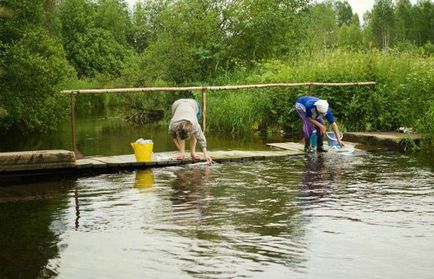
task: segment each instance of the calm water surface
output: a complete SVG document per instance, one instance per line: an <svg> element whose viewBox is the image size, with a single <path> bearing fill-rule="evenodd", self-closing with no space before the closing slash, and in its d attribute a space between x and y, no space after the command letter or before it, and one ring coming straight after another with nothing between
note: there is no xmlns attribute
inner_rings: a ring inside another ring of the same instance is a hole
<svg viewBox="0 0 434 279"><path fill-rule="evenodd" d="M314 155L254 162L217 164L210 166L201 164L72 178L28 179L0 187L0 278L263 278L434 278L434 167L411 157L394 153L357 151L349 155L329 154L321 156Z"/></svg>
<svg viewBox="0 0 434 279"><path fill-rule="evenodd" d="M134 153L129 143L141 138L154 140L154 152L172 151L177 150L172 140L168 135L168 126L164 124L157 125L153 124L145 125L133 125L123 120L122 115L115 111L108 111L100 114L91 115L87 115L83 113L78 113L76 128L77 146L79 150L84 156L103 155L121 155ZM71 126L70 121L66 121L57 132L48 134L33 134L29 135L13 134L0 135L0 152L24 151L31 150L60 149L73 150L72 145ZM217 133L214 131L207 131L207 138L209 149L214 150L257 150L266 149L265 142L282 142L283 138L279 135L268 135L266 139L257 134L232 135L225 133Z"/></svg>

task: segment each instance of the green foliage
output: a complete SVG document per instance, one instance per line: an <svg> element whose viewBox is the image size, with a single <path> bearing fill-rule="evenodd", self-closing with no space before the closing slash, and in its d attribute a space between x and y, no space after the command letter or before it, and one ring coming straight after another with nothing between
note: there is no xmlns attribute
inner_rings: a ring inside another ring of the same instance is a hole
<svg viewBox="0 0 434 279"><path fill-rule="evenodd" d="M397 3L395 10L395 31L396 41L399 42L403 42L410 39L410 30L409 28L413 25L412 11L412 7L411 4L409 0L399 0Z"/></svg>
<svg viewBox="0 0 434 279"><path fill-rule="evenodd" d="M352 24L348 25L344 24L338 29L337 38L337 44L342 47L347 47L350 49L360 49L362 46L363 37L362 32L359 26L355 24Z"/></svg>
<svg viewBox="0 0 434 279"><path fill-rule="evenodd" d="M160 0L140 1L130 14L125 0L3 0L0 9L0 73L2 94L0 98L0 117L2 127L19 127L24 130L49 129L59 118L66 98L58 99L55 93L63 83L63 89L158 86L205 84L231 84L318 81L342 82L368 80L377 81L377 87L314 87L313 94L329 99L339 123L351 130L392 130L400 126L413 126L417 123L425 123L421 119L433 97L434 10L432 1L422 0L413 5L407 0L378 0L371 12L366 15L364 27L360 27L358 17L353 12L347 1L327 1L310 5L308 0L245 0L237 1L215 0ZM300 124L292 106L296 98L307 93L307 88L269 89L211 93L208 124L215 129L236 131L250 129L260 130L283 129L288 133L295 132ZM197 92L183 94L170 94L85 96L78 99L78 109L91 110L117 105L144 110L170 106L175 98L196 96ZM74 67L79 79L74 78L67 61Z"/></svg>
<svg viewBox="0 0 434 279"><path fill-rule="evenodd" d="M368 14L366 19L367 25L366 29L369 40L373 41L374 45L381 49L386 50L399 44L406 42L418 46L422 46L429 42L434 41L434 2L427 0L418 1L412 6L410 0L399 0L394 6L391 0L378 0L374 6L373 10Z"/></svg>
<svg viewBox="0 0 434 279"><path fill-rule="evenodd" d="M3 67L5 71L0 88L2 93L0 96L0 107L3 109L1 125L3 129L15 128L25 132L37 130L48 130L54 128L64 116L65 106L66 103L57 94L63 81L74 72L65 59L65 54L59 41L52 37L43 29L39 28L35 28L34 30L30 30L19 40L12 44L6 45L3 54L2 52Z"/></svg>
<svg viewBox="0 0 434 279"><path fill-rule="evenodd" d="M151 0L147 1L138 1L134 7L133 12L131 18L131 34L133 42L134 47L138 53L140 53L147 48L150 43L151 42L156 40L159 23L159 14L166 9L168 4L170 0Z"/></svg>
<svg viewBox="0 0 434 279"><path fill-rule="evenodd" d="M97 28L91 28L93 29L88 29L86 33L77 33L75 36L75 40L65 45L65 48L68 54L68 58L77 71L79 77L94 77L99 73L112 75L113 76L119 76L124 66L124 62L130 54L132 55L129 50L125 48L115 40L111 33L103 29Z"/></svg>
<svg viewBox="0 0 434 279"><path fill-rule="evenodd" d="M338 1L334 3L334 7L337 15L337 22L338 26L341 26L345 24L347 25L351 24L353 18L353 14L352 9L349 3L345 0L346 1Z"/></svg>
<svg viewBox="0 0 434 279"><path fill-rule="evenodd" d="M127 46L127 41L131 34L131 25L128 12L128 8L127 3L123 0L98 0L98 4L96 10L95 19L95 23L96 27L97 27L110 32L110 33L117 43L123 46Z"/></svg>
<svg viewBox="0 0 434 279"><path fill-rule="evenodd" d="M414 20L410 30L412 31L410 36L417 46L422 46L428 42L434 43L434 3L429 0L421 0L413 7L412 12L413 18Z"/></svg>
<svg viewBox="0 0 434 279"><path fill-rule="evenodd" d="M129 24L127 18L126 5L124 1L112 0L100 0L98 6L88 0L64 0L60 7L60 18L62 25L62 34L64 47L66 51L68 60L75 68L80 77L95 77L99 74L109 75L113 77L119 76L129 56L133 55L126 44Z"/></svg>
<svg viewBox="0 0 434 279"><path fill-rule="evenodd" d="M2 44L7 44L20 39L29 27L41 25L44 23L45 16L48 16L44 7L46 0L5 0L0 2L3 9L7 11L6 16L1 18L0 19L1 24L0 33Z"/></svg>
<svg viewBox="0 0 434 279"><path fill-rule="evenodd" d="M212 75L215 71L216 66L220 63L223 55L224 49L220 43L222 39L222 30L218 27L221 22L218 11L212 6L200 1L179 1L169 6L158 14L158 27L155 40L149 43L149 47L143 53L142 58L143 72L150 76L148 80L156 80L160 79L168 81L170 83L184 83L204 79L206 75Z"/></svg>
<svg viewBox="0 0 434 279"><path fill-rule="evenodd" d="M304 43L304 47L310 55L318 52L322 51L325 56L326 52L334 46L336 42L337 24L336 19L336 15L331 1L328 2L320 3L313 6L310 10L308 20L307 35L306 40Z"/></svg>
<svg viewBox="0 0 434 279"><path fill-rule="evenodd" d="M269 61L258 66L256 70L248 74L244 72L245 77L243 82L236 78L236 83L267 83L312 81L329 82L353 82L374 80L379 83L375 86L331 87L313 87L313 95L329 100L334 114L341 125L352 131L390 131L402 126L414 127L422 116L419 112L428 110L427 100L434 100L434 61L432 57L428 59L411 52L390 52L386 54L375 50L367 51L352 51L336 50L325 57L320 54L313 57L307 56L294 62L286 63L276 60ZM274 90L252 90L240 91L229 94L216 93L210 101L215 98L213 108L209 110L211 115L208 121L209 125L220 128L225 127L230 130L272 128L283 128L287 134L298 133L299 121L293 107L295 99L299 96L308 94L308 88L293 88ZM233 84L234 82L225 80L226 83Z"/></svg>
<svg viewBox="0 0 434 279"><path fill-rule="evenodd" d="M202 1L177 1L166 6L155 9L136 8L135 19L155 28L150 32L148 28L142 29L142 36L138 36L140 44L148 45L141 57L142 72L149 76L143 81L164 80L170 83L190 83L194 81L204 81L215 77L223 70L230 69L240 63L251 67L257 61L294 52L300 40L295 34L300 34L296 27L301 16L301 11L306 5L307 1L282 0L240 1L232 1L214 0ZM158 14L145 14L151 12ZM140 45L138 49L144 48Z"/></svg>
<svg viewBox="0 0 434 279"><path fill-rule="evenodd" d="M269 0L251 1L253 0L244 0L232 4L227 10L228 19L227 22L227 32L234 35L228 38L228 47L230 56L247 62L275 57L277 55L287 54L298 45L300 38L300 29L298 28L299 19L303 14L301 11L306 7L307 1Z"/></svg>
<svg viewBox="0 0 434 279"><path fill-rule="evenodd" d="M424 149L429 151L433 154L434 146L434 100L432 99L431 99L428 104L428 108L422 118L419 119L416 127L418 131L423 137L423 142L422 140L423 147Z"/></svg>
<svg viewBox="0 0 434 279"><path fill-rule="evenodd" d="M393 11L394 13L392 0L378 0L375 4L372 13L372 17L371 21L373 34L375 42L378 47L387 50L391 46L391 42L393 38L394 18Z"/></svg>

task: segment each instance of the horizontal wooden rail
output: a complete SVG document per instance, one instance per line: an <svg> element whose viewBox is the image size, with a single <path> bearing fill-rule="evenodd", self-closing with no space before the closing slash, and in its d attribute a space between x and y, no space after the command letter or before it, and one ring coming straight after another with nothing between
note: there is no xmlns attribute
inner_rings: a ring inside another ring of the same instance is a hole
<svg viewBox="0 0 434 279"><path fill-rule="evenodd" d="M124 88L102 89L88 89L68 90L64 90L60 93L69 94L92 94L115 93L129 93L152 92L171 92L194 91L212 91L233 90L237 90L255 88L275 88L290 87L313 86L356 86L375 85L376 82L369 81L367 82L358 82L336 83L307 82L305 83L282 83L260 84L241 85L219 86L174 87L154 87L132 88Z"/></svg>

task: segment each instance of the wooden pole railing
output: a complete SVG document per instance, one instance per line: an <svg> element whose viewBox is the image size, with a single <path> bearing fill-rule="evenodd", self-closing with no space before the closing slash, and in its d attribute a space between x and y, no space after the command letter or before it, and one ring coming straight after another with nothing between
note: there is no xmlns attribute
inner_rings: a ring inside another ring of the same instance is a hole
<svg viewBox="0 0 434 279"><path fill-rule="evenodd" d="M204 135L206 132L206 108L207 110L206 101L206 89L202 89L202 128Z"/></svg>
<svg viewBox="0 0 434 279"><path fill-rule="evenodd" d="M334 87L347 86L363 86L374 85L377 83L372 81L365 82L330 83L315 82L293 83L281 83L259 84L240 85L218 86L204 86L182 87L154 87L132 88L95 89L64 90L60 92L63 94L71 94L71 115L72 137L72 146L77 158L81 155L77 148L76 129L76 115L75 111L76 103L76 96L80 94L96 94L119 93L140 93L163 92L175 92L198 91L202 91L202 127L204 134L206 130L206 91L213 91L236 90L266 88L277 88L300 87L306 86L308 89L307 94L311 95L313 86L330 86Z"/></svg>
<svg viewBox="0 0 434 279"><path fill-rule="evenodd" d="M125 88L103 89L90 89L68 90L64 90L60 93L69 94L73 93L78 94L93 94L116 93L129 93L162 92L173 92L196 91L211 91L234 90L248 89L259 88L275 88L298 87L306 86L310 87L315 86L352 86L371 85L375 85L375 82L360 82L338 83L331 83L309 82L304 83L282 83L260 84L241 85L221 86L208 86L186 87L155 87L133 88Z"/></svg>

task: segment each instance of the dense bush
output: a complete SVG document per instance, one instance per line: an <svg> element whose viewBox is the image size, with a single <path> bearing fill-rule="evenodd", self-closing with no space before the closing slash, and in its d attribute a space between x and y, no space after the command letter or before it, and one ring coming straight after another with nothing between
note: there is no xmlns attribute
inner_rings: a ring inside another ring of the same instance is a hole
<svg viewBox="0 0 434 279"><path fill-rule="evenodd" d="M24 132L28 132L36 130L45 131L55 128L65 114L67 98L59 97L60 85L65 79L73 74L73 68L67 63L63 49L59 41L51 36L43 29L36 28L28 32L19 40L12 44L6 45L2 53L2 66L4 71L0 85L0 89L1 93L0 98L0 127L6 130L13 127Z"/></svg>

